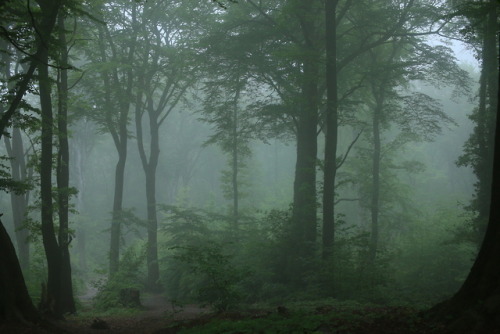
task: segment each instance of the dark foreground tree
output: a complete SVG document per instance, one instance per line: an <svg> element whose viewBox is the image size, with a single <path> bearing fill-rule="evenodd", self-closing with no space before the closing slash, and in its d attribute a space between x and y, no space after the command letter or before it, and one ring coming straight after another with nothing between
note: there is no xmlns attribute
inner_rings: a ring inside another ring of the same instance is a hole
<svg viewBox="0 0 500 334"><path fill-rule="evenodd" d="M13 321L33 322L34 323L39 321L39 316L37 311L33 305L27 290L20 266L15 251L14 247L3 225L0 220L0 311L0 322L8 320Z"/></svg>
<svg viewBox="0 0 500 334"><path fill-rule="evenodd" d="M466 280L461 288L452 298L437 305L427 312L429 316L439 320L449 321L448 327L451 333L498 333L500 328L500 205L500 163L500 112L497 104L496 132L494 148L493 171L491 194L489 220L484 240L477 258Z"/></svg>

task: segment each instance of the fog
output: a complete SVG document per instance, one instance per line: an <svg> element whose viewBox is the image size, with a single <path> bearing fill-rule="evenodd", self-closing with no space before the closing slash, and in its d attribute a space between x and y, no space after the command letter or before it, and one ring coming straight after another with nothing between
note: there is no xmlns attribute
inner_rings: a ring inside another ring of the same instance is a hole
<svg viewBox="0 0 500 334"><path fill-rule="evenodd" d="M312 301L357 302L425 308L452 296L465 280L479 248L486 226L491 180L493 119L496 106L494 80L498 66L488 64L487 34L471 30L475 19L455 13L455 2L416 1L337 1L330 22L320 1L111 1L75 4L67 10L49 48L47 81L38 73L4 136L2 178L29 185L21 192L8 184L0 194L3 222L16 247L29 292L36 305L45 303L41 286L51 269L44 228L52 225L60 247L66 243L69 250L70 285L79 308L91 307L100 312L124 307L123 290L159 295L173 305L203 305L217 311ZM2 113L9 109L10 90L27 70L21 46L2 41ZM61 186L65 169L70 187ZM44 96L43 83L49 81L49 96ZM44 8L36 6L41 21ZM20 22L8 26L14 33ZM23 43L36 39L28 34Z"/></svg>

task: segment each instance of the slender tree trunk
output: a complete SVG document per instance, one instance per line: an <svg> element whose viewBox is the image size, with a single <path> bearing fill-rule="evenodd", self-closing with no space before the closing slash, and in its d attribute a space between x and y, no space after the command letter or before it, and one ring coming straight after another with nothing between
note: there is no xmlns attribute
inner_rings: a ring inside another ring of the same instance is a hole
<svg viewBox="0 0 500 334"><path fill-rule="evenodd" d="M114 275L119 269L120 253L121 223L123 216L123 201L125 176L125 169L127 157L128 143L128 131L127 127L129 119L129 111L131 102L132 88L134 83L134 79L132 66L129 66L124 75L126 79L122 82L120 81L118 69L114 68L111 74L103 73L103 78L106 93L105 102L108 115L107 121L109 130L113 138L118 154L118 161L115 168L115 181L113 207L110 238L109 269L110 276ZM108 29L104 33L102 29L99 32L101 41L100 45L102 61L107 62L106 50L104 43L105 37L109 44L112 52L112 60L119 62L116 48ZM127 58L127 65L131 65L134 62L137 33L135 29L136 25L137 7L135 3L132 6L132 23L134 30L128 51ZM119 98L118 107L118 124L114 124L112 118L111 114L115 112L115 108L112 95L113 90L116 90L115 96ZM113 86L111 83L111 78L113 81Z"/></svg>
<svg viewBox="0 0 500 334"><path fill-rule="evenodd" d="M147 228L148 234L147 253L147 264L148 272L147 281L148 289L154 291L158 289L159 277L158 250L157 252L157 230L158 224L156 206L156 169L151 166L146 170L146 189L147 211L147 217L148 223Z"/></svg>
<svg viewBox="0 0 500 334"><path fill-rule="evenodd" d="M233 115L232 135L233 139L232 148L232 179L233 201L233 226L236 230L238 228L239 214L239 195L238 182L239 160L239 153L238 146L239 142L238 131L238 104L240 96L240 88L239 77L236 83L237 88L233 102Z"/></svg>
<svg viewBox="0 0 500 334"><path fill-rule="evenodd" d="M150 152L149 163L145 166L146 182L147 217L148 219L148 238L147 255L148 277L148 285L151 290L157 290L159 287L159 269L157 245L157 228L158 226L156 206L156 171L160 152L159 147L159 132L158 115L154 109L151 97L148 102L148 112L150 123Z"/></svg>
<svg viewBox="0 0 500 334"><path fill-rule="evenodd" d="M110 276L114 275L119 269L120 247L121 226L122 214L123 193L124 191L125 167L127 156L126 139L121 142L119 147L117 147L119 158L115 168L115 182L113 204L113 209L110 236L110 247L109 272Z"/></svg>
<svg viewBox="0 0 500 334"><path fill-rule="evenodd" d="M379 238L379 214L380 206L379 208L380 196L380 172L381 150L380 125L382 108L383 108L383 99L377 96L376 99L376 103L372 120L373 142L372 171L372 181L371 204L370 208L371 216L371 235L368 259L369 263L373 265L375 261L378 248Z"/></svg>
<svg viewBox="0 0 500 334"><path fill-rule="evenodd" d="M339 0L325 0L325 18L326 68L326 82L327 100L326 104L325 135L324 178L323 191L323 217L322 240L322 255L324 259L328 258L332 255L334 242L335 230L335 219L334 204L335 192L336 162L338 135L338 105L337 80L336 57L337 52L336 37L336 8Z"/></svg>
<svg viewBox="0 0 500 334"><path fill-rule="evenodd" d="M152 96L147 97L145 105L149 119L150 141L150 150L149 160L146 154L144 145L142 124L144 112L142 100L142 94L138 94L136 98L136 109L135 113L137 140L139 153L146 180L146 195L147 217L147 224L148 240L146 254L148 276L147 277L147 288L152 291L159 290L159 269L157 245L157 227L158 225L156 207L156 171L160 152L159 147L159 132L158 113L154 106ZM142 74L139 77L139 83L142 83Z"/></svg>
<svg viewBox="0 0 500 334"><path fill-rule="evenodd" d="M58 29L59 41L61 50L60 55L60 76L58 84L58 138L59 144L57 162L58 213L59 217L59 229L58 240L61 259L60 277L60 294L61 302L60 307L63 312L75 313L76 311L73 294L70 255L69 250L69 244L71 240L69 233L69 154L68 131L68 75L67 71L68 63L68 53L65 33L64 16L60 15L58 21Z"/></svg>
<svg viewBox="0 0 500 334"><path fill-rule="evenodd" d="M85 184L84 167L87 153L85 150L86 147L81 145L86 142L82 142L80 136L75 137L76 132L73 137L72 145L72 149L74 160L75 175L78 192L76 195L76 208L78 212L83 213L85 212L84 198L85 190ZM87 273L86 243L86 231L83 224L78 224L76 231L76 241L77 243L76 248L78 256L78 261L80 272ZM85 123L83 120L77 127L82 127ZM79 129L78 134L83 132L86 130Z"/></svg>

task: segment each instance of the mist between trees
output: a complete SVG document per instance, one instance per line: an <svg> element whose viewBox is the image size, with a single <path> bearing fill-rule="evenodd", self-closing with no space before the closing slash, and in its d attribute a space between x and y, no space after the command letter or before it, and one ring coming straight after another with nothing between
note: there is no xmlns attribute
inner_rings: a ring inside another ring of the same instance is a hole
<svg viewBox="0 0 500 334"><path fill-rule="evenodd" d="M31 299L46 312L58 315L76 311L75 299L94 285L97 289L95 305L104 309L120 305L119 291L131 288L163 294L177 303L204 303L222 311L244 304L330 299L427 307L452 296L465 281L485 233L489 215L498 76L496 28L498 1L375 0L203 1L42 1L2 1L0 19L2 144L1 187L2 220L14 243ZM479 61L479 68L458 59L449 44L459 39Z"/></svg>

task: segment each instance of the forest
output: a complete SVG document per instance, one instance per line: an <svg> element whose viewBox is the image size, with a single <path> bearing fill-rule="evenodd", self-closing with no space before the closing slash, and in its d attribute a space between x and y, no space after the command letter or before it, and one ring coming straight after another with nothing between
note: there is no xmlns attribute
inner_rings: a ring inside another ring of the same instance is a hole
<svg viewBox="0 0 500 334"><path fill-rule="evenodd" d="M499 0L0 0L0 333L496 333L500 333L500 133L499 116Z"/></svg>

